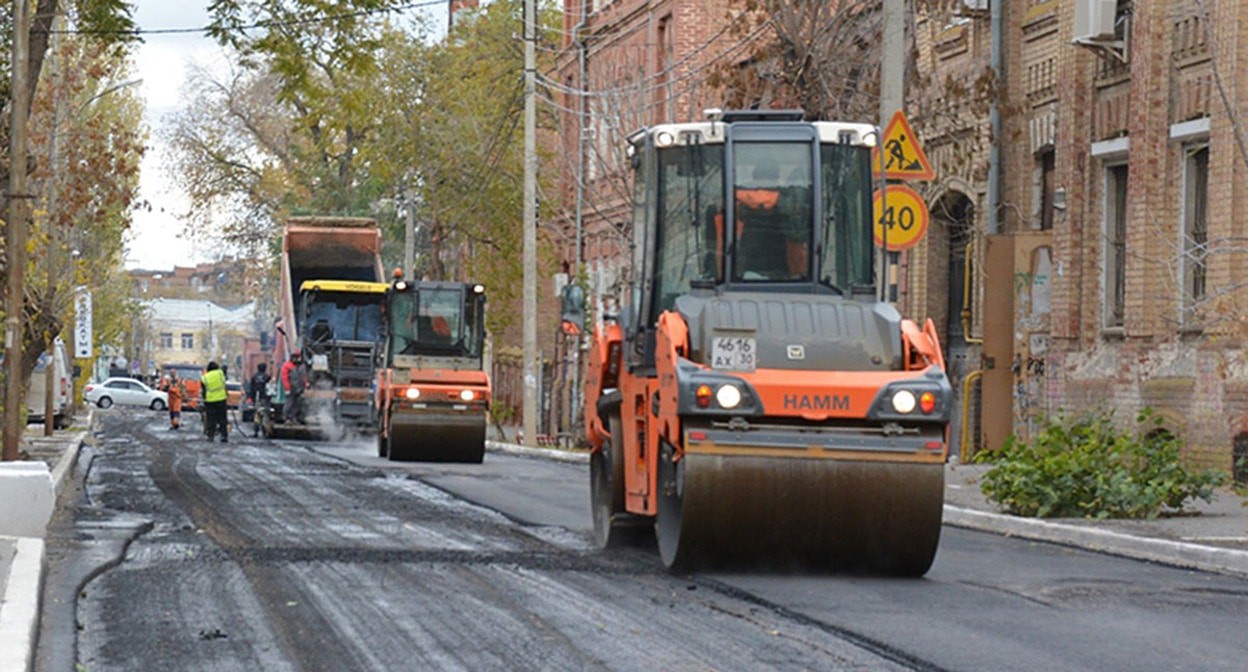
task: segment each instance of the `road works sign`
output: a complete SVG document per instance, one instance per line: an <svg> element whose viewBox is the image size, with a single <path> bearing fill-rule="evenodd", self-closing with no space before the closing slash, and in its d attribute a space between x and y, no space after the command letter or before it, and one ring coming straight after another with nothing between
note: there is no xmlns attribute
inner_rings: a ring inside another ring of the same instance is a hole
<svg viewBox="0 0 1248 672"><path fill-rule="evenodd" d="M887 249L894 252L908 249L918 244L925 234L929 224L930 213L922 197L912 189L903 185L889 185L886 194L887 208L884 207L884 199L880 190L875 191L873 209L875 216L874 236L876 247L884 245L884 231L887 226Z"/></svg>
<svg viewBox="0 0 1248 672"><path fill-rule="evenodd" d="M872 149L872 168L878 178L880 167L880 152L882 147L884 154L884 177L888 179L930 181L935 178L935 173L928 159L922 149L914 132L902 111L898 110L893 116L883 133L882 142Z"/></svg>

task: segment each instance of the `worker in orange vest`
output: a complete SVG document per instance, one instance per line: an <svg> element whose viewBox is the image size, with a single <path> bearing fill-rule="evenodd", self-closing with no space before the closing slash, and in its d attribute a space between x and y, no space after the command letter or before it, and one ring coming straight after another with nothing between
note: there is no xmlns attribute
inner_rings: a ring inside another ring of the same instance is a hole
<svg viewBox="0 0 1248 672"><path fill-rule="evenodd" d="M180 418L184 399L186 395L186 390L184 384L178 377L177 372L171 369L163 387L168 397L168 407L171 430L178 430L180 427Z"/></svg>

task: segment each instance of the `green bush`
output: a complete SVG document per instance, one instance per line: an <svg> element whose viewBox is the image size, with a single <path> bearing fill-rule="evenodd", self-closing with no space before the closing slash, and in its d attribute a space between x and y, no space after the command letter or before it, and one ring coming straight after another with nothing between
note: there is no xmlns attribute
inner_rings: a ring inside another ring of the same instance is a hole
<svg viewBox="0 0 1248 672"><path fill-rule="evenodd" d="M1031 517L1154 518L1166 512L1180 511L1189 499L1198 498L1211 502L1214 489L1226 482L1226 474L1216 470L1188 471L1182 464L1179 440L1162 427L1162 420L1149 408L1138 414L1136 432L1120 432L1113 427L1111 414L1100 413L1069 421L1051 421L1028 443L1010 437L1003 449L995 453L981 453L976 461L990 461L996 465L983 476L982 489L986 496L1012 514Z"/></svg>

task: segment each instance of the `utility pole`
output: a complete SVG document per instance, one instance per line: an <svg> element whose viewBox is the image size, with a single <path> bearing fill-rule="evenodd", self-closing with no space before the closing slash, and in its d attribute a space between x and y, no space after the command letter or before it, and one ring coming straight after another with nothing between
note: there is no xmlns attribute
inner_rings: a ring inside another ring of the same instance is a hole
<svg viewBox="0 0 1248 672"><path fill-rule="evenodd" d="M9 462L19 459L21 432L21 404L25 403L20 372L22 348L26 233L29 204L26 189L27 154L27 122L29 39L27 0L13 0L13 28L11 68L11 106L10 151L9 217L6 227L6 265L8 275L6 305L5 362L7 371L4 410L2 459Z"/></svg>
<svg viewBox="0 0 1248 672"><path fill-rule="evenodd" d="M882 53L879 110L879 128L882 136L876 140L882 157L884 152L882 133L896 111L902 109L904 102L904 69L905 57L908 52L905 41L906 0L882 0L882 18L883 22L881 47ZM881 264L880 271L881 300L892 301L891 290L897 280L894 276L897 253L888 252L886 243L880 253ZM887 182L881 174L884 208L887 209ZM887 237L887 226L883 231Z"/></svg>
<svg viewBox="0 0 1248 672"><path fill-rule="evenodd" d="M47 280L46 292L47 304L55 310L55 298L58 276L57 263L61 245L60 228L56 223L55 214L57 209L58 151L60 100L60 88L53 88L53 122L50 136L48 196L46 207L46 215L48 225ZM49 339L45 372L44 425L43 436L52 436L55 428L55 404L58 394L55 339ZM59 32L51 36L50 54L51 78L55 81L59 68Z"/></svg>
<svg viewBox="0 0 1248 672"><path fill-rule="evenodd" d="M523 440L525 445L535 447L537 443L539 353L537 341L537 281L536 277L537 219L537 181L535 74L536 66L535 44L536 28L536 0L524 0L524 169L523 242L523 382L524 393L522 407L523 419Z"/></svg>
<svg viewBox="0 0 1248 672"><path fill-rule="evenodd" d="M588 84L587 79L587 60L588 40L585 29L589 5L588 0L581 0L578 21L574 29L574 38L577 44L578 58L578 86L580 90L577 108L577 156L575 206L575 253L570 282L579 282L584 261L583 246L586 153L585 146ZM581 371L581 346L584 336L580 330L569 338L573 344L571 391L569 395L570 428L575 432L582 418L580 377ZM581 329L587 327L582 319Z"/></svg>
<svg viewBox="0 0 1248 672"><path fill-rule="evenodd" d="M414 268L415 236L414 189L412 185L412 176L409 171L406 181L405 193L406 215L404 258L403 272L409 275L412 280L416 280Z"/></svg>

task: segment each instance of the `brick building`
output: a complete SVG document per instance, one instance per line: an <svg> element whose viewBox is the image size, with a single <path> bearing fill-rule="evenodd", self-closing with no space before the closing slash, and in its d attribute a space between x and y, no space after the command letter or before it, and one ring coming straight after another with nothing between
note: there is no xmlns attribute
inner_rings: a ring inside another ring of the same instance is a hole
<svg viewBox="0 0 1248 672"><path fill-rule="evenodd" d="M930 3L942 10L913 17L915 70L907 86L907 110L939 178L920 187L933 215L926 240L903 256L899 306L908 317L935 319L947 349L956 390L968 374L983 379L967 434L974 444L995 449L1009 433L1028 435L1046 415L1103 407L1126 426L1145 405L1160 411L1168 429L1184 438L1192 461L1227 468L1248 450L1248 364L1242 344L1248 333L1248 299L1238 290L1248 279L1248 253L1235 208L1248 200L1242 178L1248 158L1248 117L1236 118L1222 102L1247 96L1248 6L1232 0L1087 0L1029 0L1002 4L1002 80L992 78L989 2ZM565 51L560 61L565 129L573 129L579 107L577 37L585 43L587 96L587 157L604 165L630 128L662 120L687 120L717 102L700 76L723 53L721 35L728 16L724 0L568 1L565 5ZM611 264L624 241L627 193L603 180L613 176L587 165L584 253L593 290L603 291L626 282ZM1000 206L994 218L988 206L989 158L993 141L998 142ZM989 112L995 98L1000 115L1001 136L992 134ZM576 156L575 133L564 131L565 156ZM580 7L590 10L585 25L580 25Z"/></svg>
<svg viewBox="0 0 1248 672"><path fill-rule="evenodd" d="M1119 421L1127 421L1144 405L1160 410L1168 429L1184 438L1193 461L1229 469L1248 443L1248 380L1242 344L1248 302L1240 289L1248 275L1242 243L1244 224L1234 216L1239 205L1248 203L1243 178L1247 158L1240 143L1248 120L1229 112L1219 92L1236 102L1248 92L1248 78L1242 70L1248 51L1248 6L1229 0L1118 1L1112 22L1081 21L1076 32L1075 1L1036 3L1051 6L1061 47L1050 57L1055 74L1055 182L1051 345L1046 358L1048 407L1072 409L1102 405L1119 410Z"/></svg>

